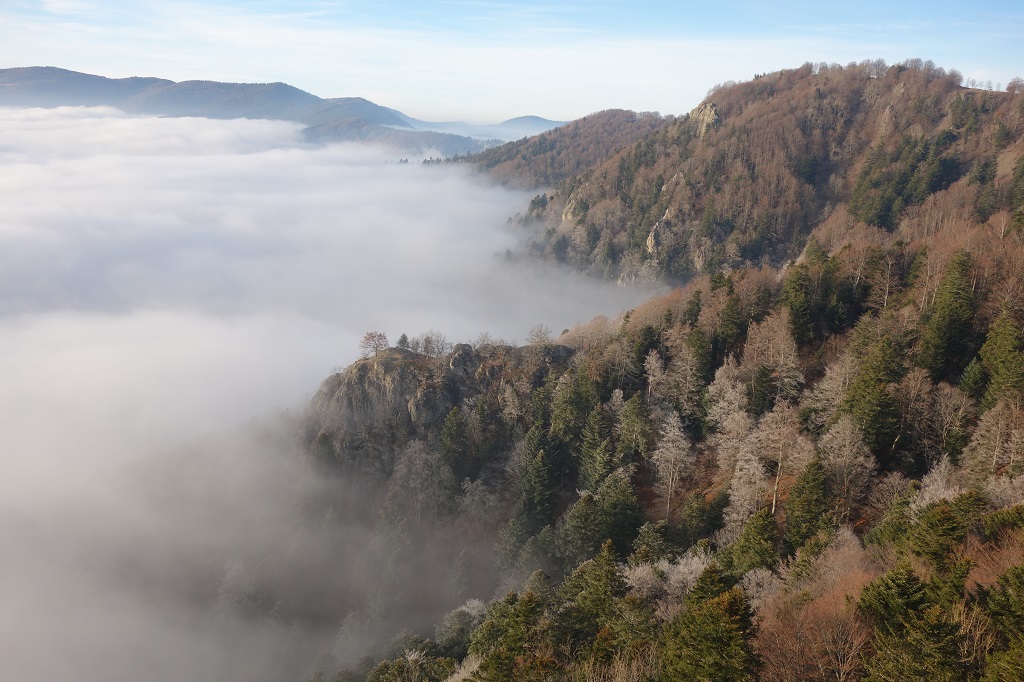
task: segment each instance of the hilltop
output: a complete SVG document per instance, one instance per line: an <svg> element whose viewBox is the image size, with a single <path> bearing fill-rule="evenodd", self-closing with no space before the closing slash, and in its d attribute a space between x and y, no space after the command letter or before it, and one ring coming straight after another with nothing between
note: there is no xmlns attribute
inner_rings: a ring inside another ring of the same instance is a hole
<svg viewBox="0 0 1024 682"><path fill-rule="evenodd" d="M964 88L961 76L917 59L893 66L874 61L846 66L818 64L759 76L748 82L717 87L691 113L678 117L616 115L618 125L612 131L585 119L526 141L506 144L475 156L470 161L499 180L517 182L543 189L520 220L536 227L535 253L605 277L683 282L696 275L762 265L779 265L798 256L814 229L827 223L862 223L888 231L915 229L931 209L959 213L959 202L969 201L981 221L1012 208L1004 191L1016 158L1020 157L1024 112L1015 94Z"/></svg>

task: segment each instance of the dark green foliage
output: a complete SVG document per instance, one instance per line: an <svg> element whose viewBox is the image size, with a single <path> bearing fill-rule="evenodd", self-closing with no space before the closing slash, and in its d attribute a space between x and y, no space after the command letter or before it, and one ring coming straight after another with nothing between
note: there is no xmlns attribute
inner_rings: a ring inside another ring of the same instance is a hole
<svg viewBox="0 0 1024 682"><path fill-rule="evenodd" d="M642 521L642 515L636 494L627 476L619 472L608 477L595 494L584 493L559 522L557 534L557 546L564 570L569 572L584 561L594 556L605 541L611 541L615 550L623 555L628 553Z"/></svg>
<svg viewBox="0 0 1024 682"><path fill-rule="evenodd" d="M922 335L918 361L921 367L927 369L935 381L945 378L959 376L973 350L971 344L970 324L974 313L974 298L971 274L972 259L967 251L958 251L951 260L937 290L934 307Z"/></svg>
<svg viewBox="0 0 1024 682"><path fill-rule="evenodd" d="M544 613L544 604L540 596L532 592L527 592L522 595L511 593L502 600L493 602L488 607L487 619L473 633L469 650L471 655L481 656L482 660L475 677L483 682L506 682L510 680L540 680L551 679L556 667L555 661L534 656L537 649L545 640L542 618Z"/></svg>
<svg viewBox="0 0 1024 682"><path fill-rule="evenodd" d="M794 552L808 540L820 531L827 530L835 524L831 514L831 501L828 493L825 473L819 458L815 457L798 476L783 507L785 515L785 538L790 550Z"/></svg>
<svg viewBox="0 0 1024 682"><path fill-rule="evenodd" d="M960 390L975 400L980 402L986 391L987 387L987 379L983 365L976 357L966 366L961 376L959 383Z"/></svg>
<svg viewBox="0 0 1024 682"><path fill-rule="evenodd" d="M1024 679L1024 638L1012 641L1007 649L991 653L988 658L988 664L984 678L984 682L1019 682Z"/></svg>
<svg viewBox="0 0 1024 682"><path fill-rule="evenodd" d="M619 461L625 463L642 461L652 450L653 431L651 426L649 409L641 394L636 392L630 399L626 401L619 417L619 434L616 451Z"/></svg>
<svg viewBox="0 0 1024 682"><path fill-rule="evenodd" d="M984 516L982 520L983 528L982 537L987 541L997 540L1002 533L1007 530L1024 528L1024 505L1020 504L1008 508L998 510Z"/></svg>
<svg viewBox="0 0 1024 682"><path fill-rule="evenodd" d="M758 568L772 568L776 562L775 546L775 521L766 508L752 515L744 525L740 535L734 543L727 548L723 555L723 565L730 573L738 578L750 570Z"/></svg>
<svg viewBox="0 0 1024 682"><path fill-rule="evenodd" d="M979 521L985 505L984 500L976 493L968 493L948 502L944 501L930 505L920 512L917 522L913 526L907 539L910 550L915 554L925 558L939 571L949 568L951 559L950 554L954 546L963 540L971 526Z"/></svg>
<svg viewBox="0 0 1024 682"><path fill-rule="evenodd" d="M889 631L878 633L875 638L875 655L867 660L868 682L959 682L966 679L967 664L960 656L963 637L957 624L946 619L942 610L933 606L911 620L899 633Z"/></svg>
<svg viewBox="0 0 1024 682"><path fill-rule="evenodd" d="M641 329L639 334L633 345L633 357L634 363L638 366L643 366L645 360L649 352L658 348L660 341L658 331L650 325L644 325Z"/></svg>
<svg viewBox="0 0 1024 682"><path fill-rule="evenodd" d="M608 474L613 470L615 464L611 441L611 432L605 412L602 406L598 405L591 411L583 432L582 445L579 452L579 484L582 489L595 491Z"/></svg>
<svg viewBox="0 0 1024 682"><path fill-rule="evenodd" d="M775 390L773 372L771 367L764 364L759 364L751 379L748 389L748 400L750 412L759 417L770 411L774 405L774 401L777 391Z"/></svg>
<svg viewBox="0 0 1024 682"><path fill-rule="evenodd" d="M738 588L734 588L686 610L666 627L663 635L664 665L664 679L679 680L692 680L696 682L728 682L753 680L757 669L757 660L751 645L753 631L752 613L743 592Z"/></svg>
<svg viewBox="0 0 1024 682"><path fill-rule="evenodd" d="M782 303L790 310L790 329L798 346L806 345L813 339L814 331L811 302L811 281L806 265L800 264L791 269L784 282L782 293Z"/></svg>
<svg viewBox="0 0 1024 682"><path fill-rule="evenodd" d="M907 628L907 624L928 605L925 585L907 564L901 563L884 575L869 584L863 589L857 606L874 626L877 632L887 635L902 635Z"/></svg>
<svg viewBox="0 0 1024 682"><path fill-rule="evenodd" d="M999 579L988 595L986 606L990 616L1003 637L1008 641L1024 641L1024 566L1019 565L1009 568Z"/></svg>
<svg viewBox="0 0 1024 682"><path fill-rule="evenodd" d="M695 327L688 331L685 340L686 346L693 356L696 367L696 375L706 386L713 378L714 369L712 361L712 350L710 341L701 329Z"/></svg>
<svg viewBox="0 0 1024 682"><path fill-rule="evenodd" d="M552 522L552 512L553 484L547 457L543 450L538 452L530 459L521 475L519 501L516 516L521 520L524 531L527 536L536 534L545 526Z"/></svg>
<svg viewBox="0 0 1024 682"><path fill-rule="evenodd" d="M684 309L681 321L691 326L696 326L702 307L702 292L698 289L693 292Z"/></svg>
<svg viewBox="0 0 1024 682"><path fill-rule="evenodd" d="M450 411L442 427L440 439L440 451L442 459L451 471L455 482L458 486L466 478L472 478L476 476L479 470L479 461L469 440L465 420L460 410L456 407Z"/></svg>
<svg viewBox="0 0 1024 682"><path fill-rule="evenodd" d="M551 467L559 481L569 481L574 467L569 454L580 445L583 429L590 413L599 402L596 388L591 380L581 371L569 371L559 381L552 398L549 437L551 448Z"/></svg>
<svg viewBox="0 0 1024 682"><path fill-rule="evenodd" d="M424 655L413 655L406 657L383 661L374 667L366 678L366 682L406 682L411 679L420 682L443 682L457 669L457 661L451 658L441 658Z"/></svg>
<svg viewBox="0 0 1024 682"><path fill-rule="evenodd" d="M890 154L879 146L872 150L852 192L849 205L850 214L864 222L891 230L895 228L898 220L905 207L920 203L931 194L947 187L960 176L960 166L957 157L922 138L907 137L902 138L896 150Z"/></svg>
<svg viewBox="0 0 1024 682"><path fill-rule="evenodd" d="M883 456L888 454L892 449L900 430L899 403L890 387L903 376L902 350L891 338L885 337L871 348L864 358L860 370L848 389L840 409L849 413L864 435L865 444L884 462Z"/></svg>
<svg viewBox="0 0 1024 682"><path fill-rule="evenodd" d="M992 407L1000 400L1005 399L1020 402L1024 396L1024 336L1009 309L1004 308L991 325L985 342L980 351L981 362L989 378L989 383L982 402L984 407Z"/></svg>
<svg viewBox="0 0 1024 682"><path fill-rule="evenodd" d="M614 550L610 541L604 543L595 558L581 563L558 591L559 607L554 618L552 640L559 642L584 642L593 639L600 629L615 618L616 602L626 595L626 586L619 572Z"/></svg>
<svg viewBox="0 0 1024 682"><path fill-rule="evenodd" d="M720 356L737 349L746 332L746 320L741 310L739 298L732 293L727 299L719 320L717 337L719 342L718 347Z"/></svg>
<svg viewBox="0 0 1024 682"><path fill-rule="evenodd" d="M630 556L630 563L655 563L663 559L669 558L671 554L671 546L668 540L668 525L664 520L653 523L647 522L641 526L633 543L633 552Z"/></svg>
<svg viewBox="0 0 1024 682"><path fill-rule="evenodd" d="M462 660L467 655L472 633L484 621L484 616L475 614L463 608L450 611L435 628L435 637L438 650L442 656Z"/></svg>

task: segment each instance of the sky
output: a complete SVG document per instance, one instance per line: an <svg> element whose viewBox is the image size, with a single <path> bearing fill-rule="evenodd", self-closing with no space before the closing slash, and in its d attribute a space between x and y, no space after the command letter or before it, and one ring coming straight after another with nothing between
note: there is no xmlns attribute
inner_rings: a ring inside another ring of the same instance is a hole
<svg viewBox="0 0 1024 682"><path fill-rule="evenodd" d="M0 7L0 67L54 66L112 77L155 76L177 80L203 79L238 82L285 82L323 97L360 96L423 120L492 123L525 114L565 121L611 107L681 115L694 107L714 84L811 62L845 63L880 58L892 63L919 57L995 88L1024 73L1024 5L1013 0L991 0L980 2L867 0L855 3L722 1L711 3L621 0L503 2L499 0L354 1L278 0L5 0Z"/></svg>

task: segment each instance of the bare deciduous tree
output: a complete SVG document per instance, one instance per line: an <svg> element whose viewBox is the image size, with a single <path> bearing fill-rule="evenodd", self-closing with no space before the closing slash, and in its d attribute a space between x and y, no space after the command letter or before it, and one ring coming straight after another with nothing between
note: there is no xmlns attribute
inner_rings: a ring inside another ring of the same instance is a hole
<svg viewBox="0 0 1024 682"><path fill-rule="evenodd" d="M377 331L368 331L363 337L359 345L362 357L369 357L371 354L376 356L382 351L388 348L388 340L385 333Z"/></svg>

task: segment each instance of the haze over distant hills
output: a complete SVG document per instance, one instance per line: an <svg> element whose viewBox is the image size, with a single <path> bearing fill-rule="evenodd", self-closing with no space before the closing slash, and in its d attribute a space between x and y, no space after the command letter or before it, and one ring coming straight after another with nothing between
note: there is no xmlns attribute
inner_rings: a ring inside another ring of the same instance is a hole
<svg viewBox="0 0 1024 682"><path fill-rule="evenodd" d="M305 133L312 141L345 140L383 143L411 151L437 151L445 155L476 152L498 143L538 134L563 124L535 116L525 116L490 125L475 125L462 122L431 122L419 120L359 97L330 98L324 99L284 83L225 83L210 81L174 81L151 77L109 78L52 67L0 68L0 106L32 107L83 106L113 106L128 113L167 116L193 116L224 119L237 118L262 118L294 121L306 125Z"/></svg>

